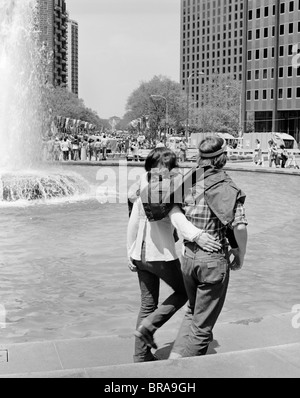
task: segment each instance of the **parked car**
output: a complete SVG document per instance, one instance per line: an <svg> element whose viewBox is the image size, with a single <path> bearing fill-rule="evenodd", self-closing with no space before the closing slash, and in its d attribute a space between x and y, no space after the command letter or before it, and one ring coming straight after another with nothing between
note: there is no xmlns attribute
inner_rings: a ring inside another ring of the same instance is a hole
<svg viewBox="0 0 300 398"><path fill-rule="evenodd" d="M152 149L139 149L138 153L139 159L139 161L145 161L151 150ZM127 160L130 161L134 160L134 157L130 150L127 156Z"/></svg>

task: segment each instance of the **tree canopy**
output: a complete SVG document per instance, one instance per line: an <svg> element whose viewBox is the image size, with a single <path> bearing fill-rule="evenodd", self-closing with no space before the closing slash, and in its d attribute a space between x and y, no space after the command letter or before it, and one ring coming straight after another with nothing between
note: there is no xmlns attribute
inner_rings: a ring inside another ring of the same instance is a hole
<svg viewBox="0 0 300 398"><path fill-rule="evenodd" d="M78 98L74 93L70 92L67 88L63 87L56 87L50 86L45 89L45 106L47 112L51 109L52 116L61 116L73 119L80 120L93 124L100 131L103 127L108 129L109 125L107 120L100 119L97 112L85 106L84 101Z"/></svg>

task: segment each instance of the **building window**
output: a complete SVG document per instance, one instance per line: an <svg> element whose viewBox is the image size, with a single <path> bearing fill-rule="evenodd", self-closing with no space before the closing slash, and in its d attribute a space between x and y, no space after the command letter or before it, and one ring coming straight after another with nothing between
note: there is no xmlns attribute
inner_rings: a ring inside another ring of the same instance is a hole
<svg viewBox="0 0 300 398"><path fill-rule="evenodd" d="M267 74L267 69L263 69L263 79L267 79L268 73Z"/></svg>
<svg viewBox="0 0 300 398"><path fill-rule="evenodd" d="M259 80L259 70L255 70L255 80Z"/></svg>
<svg viewBox="0 0 300 398"><path fill-rule="evenodd" d="M272 26L272 37L275 37L275 26Z"/></svg>
<svg viewBox="0 0 300 398"><path fill-rule="evenodd" d="M271 89L270 96L271 99L274 99L274 91L275 90Z"/></svg>
<svg viewBox="0 0 300 398"><path fill-rule="evenodd" d="M289 12L293 12L294 10L294 1L290 1L289 6Z"/></svg>
<svg viewBox="0 0 300 398"><path fill-rule="evenodd" d="M280 6L280 12L281 14L285 13L285 3L281 3Z"/></svg>
<svg viewBox="0 0 300 398"><path fill-rule="evenodd" d="M293 26L293 23L289 23L289 34L292 34L294 29L293 28L294 24Z"/></svg>
<svg viewBox="0 0 300 398"><path fill-rule="evenodd" d="M260 9L261 8L257 8L256 11L256 18L259 19L261 14Z"/></svg>
<svg viewBox="0 0 300 398"><path fill-rule="evenodd" d="M248 40L252 40L252 30L249 30L248 33Z"/></svg>
<svg viewBox="0 0 300 398"><path fill-rule="evenodd" d="M254 94L255 100L259 100L259 90L255 90L255 96Z"/></svg>
<svg viewBox="0 0 300 398"><path fill-rule="evenodd" d="M283 70L284 68L283 67L279 67L279 73L278 71L279 78L283 78Z"/></svg>
<svg viewBox="0 0 300 398"><path fill-rule="evenodd" d="M294 67L290 66L288 68L288 77L292 77L293 73L293 68Z"/></svg>
<svg viewBox="0 0 300 398"><path fill-rule="evenodd" d="M265 100L267 99L267 90L264 89L263 92L263 96L262 94L263 100Z"/></svg>
<svg viewBox="0 0 300 398"><path fill-rule="evenodd" d="M260 39L260 29L256 29L256 39Z"/></svg>
<svg viewBox="0 0 300 398"><path fill-rule="evenodd" d="M247 74L247 80L250 81L251 81L252 77L252 75L251 71L248 71Z"/></svg>
<svg viewBox="0 0 300 398"><path fill-rule="evenodd" d="M279 49L279 56L282 57L284 56L284 46L280 46Z"/></svg>
<svg viewBox="0 0 300 398"><path fill-rule="evenodd" d="M269 13L269 8L267 5L264 9L264 17L268 17Z"/></svg>
<svg viewBox="0 0 300 398"><path fill-rule="evenodd" d="M255 52L255 58L257 61L260 57L260 51L258 48Z"/></svg>
<svg viewBox="0 0 300 398"><path fill-rule="evenodd" d="M268 27L264 28L264 38L267 38L268 36Z"/></svg>
<svg viewBox="0 0 300 398"><path fill-rule="evenodd" d="M266 58L264 59L268 58L268 48L265 48L263 51L263 58Z"/></svg>
<svg viewBox="0 0 300 398"><path fill-rule="evenodd" d="M279 88L278 98L281 99L283 98L283 89L281 88Z"/></svg>
<svg viewBox="0 0 300 398"><path fill-rule="evenodd" d="M287 88L287 98L290 99L292 98L292 88Z"/></svg>
<svg viewBox="0 0 300 398"><path fill-rule="evenodd" d="M282 24L281 26L280 24L280 28L279 31L280 35L284 35L284 24Z"/></svg>
<svg viewBox="0 0 300 398"><path fill-rule="evenodd" d="M250 51L252 50L248 51L248 61L252 60L252 51Z"/></svg>
<svg viewBox="0 0 300 398"><path fill-rule="evenodd" d="M299 98L300 98L300 87L297 87L296 92L296 97Z"/></svg>
<svg viewBox="0 0 300 398"><path fill-rule="evenodd" d="M247 101L250 101L251 99L251 91L247 91ZM300 92L300 87L299 90Z"/></svg>

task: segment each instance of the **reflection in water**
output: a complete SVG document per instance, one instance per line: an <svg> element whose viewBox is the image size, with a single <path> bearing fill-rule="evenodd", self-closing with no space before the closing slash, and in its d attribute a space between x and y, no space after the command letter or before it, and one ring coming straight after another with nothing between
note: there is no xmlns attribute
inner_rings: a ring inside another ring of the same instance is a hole
<svg viewBox="0 0 300 398"><path fill-rule="evenodd" d="M139 306L139 290L136 275L128 271L126 257L126 231L128 216L126 204L102 204L91 198L89 200L51 205L44 204L19 207L2 207L0 217L0 237L1 247L0 270L0 303L7 309L7 328L1 330L1 342L6 343L59 339L116 334L132 334ZM298 176L294 176L239 172L230 172L234 179L247 193L246 210L249 223L249 245L244 269L232 274L227 300L219 322L238 321L278 313L290 312L293 305L299 302L299 246L300 226L299 219L300 209ZM91 184L97 185L95 167L77 167L75 171L79 173ZM182 315L180 313L164 327L177 328Z"/></svg>

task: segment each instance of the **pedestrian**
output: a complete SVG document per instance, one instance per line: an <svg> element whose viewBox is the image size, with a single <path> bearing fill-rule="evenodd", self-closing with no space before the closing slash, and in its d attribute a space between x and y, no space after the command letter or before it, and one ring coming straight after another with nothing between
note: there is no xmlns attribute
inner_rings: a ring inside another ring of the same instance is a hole
<svg viewBox="0 0 300 398"><path fill-rule="evenodd" d="M182 271L188 298L187 310L170 355L170 359L206 355L210 343L213 339L213 328L222 310L225 300L229 283L230 269L238 269L242 267L246 251L247 239L247 223L244 206L245 196L223 169L226 163L227 154L226 142L222 137L210 136L202 140L199 147L199 153L198 166L204 170L203 175L205 179L198 179L185 195L182 208L188 218L194 225L215 237L217 241L221 243L222 247L218 252L211 253L203 251L200 247L193 242L186 240L184 242L182 261ZM229 249L226 237L226 232L229 227L233 230L238 247L232 250L233 260Z"/></svg>
<svg viewBox="0 0 300 398"><path fill-rule="evenodd" d="M94 144L94 152L95 160L97 161L99 160L100 162L101 146L102 148L101 142L99 138L97 138L95 143Z"/></svg>
<svg viewBox="0 0 300 398"><path fill-rule="evenodd" d="M74 140L72 142L73 158L74 161L78 161L79 159L79 151L80 143L77 135L75 135Z"/></svg>
<svg viewBox="0 0 300 398"><path fill-rule="evenodd" d="M261 144L259 139L256 139L256 147L254 151L254 158L253 160L256 166L263 165L262 153Z"/></svg>
<svg viewBox="0 0 300 398"><path fill-rule="evenodd" d="M108 143L108 139L105 134L104 134L101 141L102 155L102 160L106 160L107 158L107 151Z"/></svg>
<svg viewBox="0 0 300 398"><path fill-rule="evenodd" d="M285 168L289 155L286 149L284 144L279 145L278 154L279 163L281 167L281 168Z"/></svg>
<svg viewBox="0 0 300 398"><path fill-rule="evenodd" d="M275 168L276 166L277 168L278 160L278 151L276 143L272 140L269 140L268 143L269 146L268 149L269 167L272 167L274 161Z"/></svg>
<svg viewBox="0 0 300 398"><path fill-rule="evenodd" d="M81 145L81 151L80 160L82 161L86 161L88 157L88 147L89 145L88 140L85 136L84 138Z"/></svg>
<svg viewBox="0 0 300 398"><path fill-rule="evenodd" d="M181 162L185 162L186 160L187 147L187 143L186 143L185 139L182 139L179 144L179 150L180 150L179 154L179 158Z"/></svg>
<svg viewBox="0 0 300 398"><path fill-rule="evenodd" d="M141 196L137 196L132 208L128 225L127 236L128 264L131 271L137 272L141 294L141 304L136 326L135 341L134 362L154 361L156 357L151 353L151 348L157 349L153 336L156 330L168 321L187 301L187 297L185 289L178 256L175 245L174 228L169 217L156 221L150 222L147 218ZM152 173L168 174L176 169L179 172L176 156L174 152L164 147L152 149L145 162L146 174L142 176L139 190L147 189ZM203 246L207 245L210 250L219 250L220 246L213 238L188 222L182 212L173 215L173 222L178 228L180 233L187 238ZM173 292L162 304L158 305L160 285L161 280L172 288Z"/></svg>

